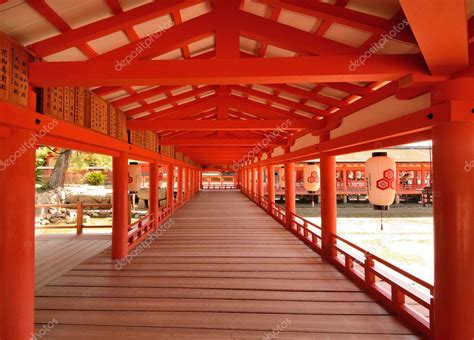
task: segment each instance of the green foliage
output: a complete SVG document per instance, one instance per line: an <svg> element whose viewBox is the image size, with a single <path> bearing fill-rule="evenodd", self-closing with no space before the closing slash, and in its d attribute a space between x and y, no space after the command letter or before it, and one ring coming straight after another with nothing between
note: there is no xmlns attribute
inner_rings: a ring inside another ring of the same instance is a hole
<svg viewBox="0 0 474 340"><path fill-rule="evenodd" d="M95 186L103 185L105 181L106 177L106 175L102 173L96 172L89 172L91 173L87 173L84 177L84 182L87 184Z"/></svg>
<svg viewBox="0 0 474 340"><path fill-rule="evenodd" d="M72 169L81 170L86 169L91 166L103 167L106 169L112 169L112 157L98 154L86 153L82 152L74 151L70 161L70 166Z"/></svg>
<svg viewBox="0 0 474 340"><path fill-rule="evenodd" d="M36 167L35 171L36 175L35 181L38 186L42 187L46 185L45 179L41 177L40 169L39 171L37 167L45 166L46 164L46 157L48 154L49 150L45 147L38 147L36 151Z"/></svg>

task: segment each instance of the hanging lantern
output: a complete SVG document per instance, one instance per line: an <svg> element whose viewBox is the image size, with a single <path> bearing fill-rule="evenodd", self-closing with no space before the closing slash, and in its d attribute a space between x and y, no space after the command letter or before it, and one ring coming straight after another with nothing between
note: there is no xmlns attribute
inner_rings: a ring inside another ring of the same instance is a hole
<svg viewBox="0 0 474 340"><path fill-rule="evenodd" d="M285 189L285 170L284 166L283 166L278 169L278 176L279 182L278 180L279 188L284 189Z"/></svg>
<svg viewBox="0 0 474 340"><path fill-rule="evenodd" d="M141 171L141 167L138 163L134 162L133 162L129 164L128 169L128 190L131 192L138 192L141 187L141 179L142 175Z"/></svg>
<svg viewBox="0 0 474 340"><path fill-rule="evenodd" d="M396 191L396 166L394 158L387 157L387 152L377 152L372 155L373 157L367 160L365 166L367 167L365 172L368 192L369 202L374 205L374 209L379 210L388 210L389 206L394 202Z"/></svg>
<svg viewBox="0 0 474 340"><path fill-rule="evenodd" d="M319 166L314 163L307 163L305 164L304 165L303 172L304 186L305 190L306 190L311 193L314 193L318 191L320 187L320 170Z"/></svg>
<svg viewBox="0 0 474 340"><path fill-rule="evenodd" d="M164 176L164 170L162 166L159 166L158 169L158 178L157 176L158 182L158 188L161 188L163 182Z"/></svg>

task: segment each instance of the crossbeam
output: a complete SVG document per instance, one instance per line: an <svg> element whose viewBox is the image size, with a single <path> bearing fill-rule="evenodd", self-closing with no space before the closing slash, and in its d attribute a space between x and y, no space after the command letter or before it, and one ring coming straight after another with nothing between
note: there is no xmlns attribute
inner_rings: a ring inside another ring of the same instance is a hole
<svg viewBox="0 0 474 340"><path fill-rule="evenodd" d="M284 130L293 130L306 129L321 130L327 125L325 121L306 119L281 119L279 120L197 120L155 120L151 121L141 120L134 120L128 121L128 128L131 130L177 130L200 131L228 131L255 130L270 131L279 129Z"/></svg>
<svg viewBox="0 0 474 340"><path fill-rule="evenodd" d="M373 55L367 63L354 69L350 66L359 59L360 55L348 55L346 56L315 56L309 57L275 58L216 59L208 60L138 60L125 67L120 71L116 71L114 62L106 61L59 62L36 62L30 63L30 81L34 86L45 87L70 86L98 86L179 85L191 85L214 84L222 85L247 84L322 82L357 82L397 80L411 73L427 73L426 66L418 55Z"/></svg>
<svg viewBox="0 0 474 340"><path fill-rule="evenodd" d="M256 138L205 138L166 138L160 140L160 145L169 145L192 146L249 146L256 145L262 142L263 138L260 139ZM272 140L268 145L274 146L278 146L285 145L284 142Z"/></svg>

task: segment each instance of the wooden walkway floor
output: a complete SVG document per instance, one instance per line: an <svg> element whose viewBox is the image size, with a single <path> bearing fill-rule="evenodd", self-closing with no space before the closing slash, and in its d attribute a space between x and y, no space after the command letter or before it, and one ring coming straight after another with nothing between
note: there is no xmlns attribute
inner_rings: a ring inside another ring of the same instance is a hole
<svg viewBox="0 0 474 340"><path fill-rule="evenodd" d="M110 247L111 241L111 235L83 235L79 236L73 235L40 235L35 237L35 290L37 290L70 270L79 264Z"/></svg>
<svg viewBox="0 0 474 340"><path fill-rule="evenodd" d="M173 217L174 224L147 249L119 271L107 250L84 262L39 290L36 295L36 315L37 329L55 318L58 323L46 336L50 339L301 339L419 339L397 319L309 249L263 211L238 192L202 192Z"/></svg>

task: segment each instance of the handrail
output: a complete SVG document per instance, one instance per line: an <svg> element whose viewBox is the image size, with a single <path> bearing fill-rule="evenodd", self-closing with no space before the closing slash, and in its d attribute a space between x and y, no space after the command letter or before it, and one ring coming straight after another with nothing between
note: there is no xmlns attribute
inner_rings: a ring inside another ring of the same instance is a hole
<svg viewBox="0 0 474 340"><path fill-rule="evenodd" d="M203 190L232 190L237 188L238 187L234 184L203 184Z"/></svg>
<svg viewBox="0 0 474 340"><path fill-rule="evenodd" d="M94 229L99 229L112 228L112 225L83 225L83 215L84 209L92 208L107 209L111 209L113 205L109 204L98 204L90 203L86 204L79 202L75 204L39 204L35 205L35 209L52 208L66 208L75 209L77 214L76 223L75 225L69 225L41 226L35 226L35 229L41 230L52 229L76 229L76 234L80 236L83 232L83 229L87 228Z"/></svg>
<svg viewBox="0 0 474 340"><path fill-rule="evenodd" d="M148 235L150 231L155 229L155 223L154 214L152 213L145 216L129 225L128 230L128 248L129 250L133 248L138 244Z"/></svg>
<svg viewBox="0 0 474 340"><path fill-rule="evenodd" d="M333 263L340 271L366 289L370 293L376 297L389 309L398 314L408 323L430 337L433 327L433 299L434 286L389 262L369 252L357 245L336 234L331 234L331 248L329 261ZM289 230L293 233L309 247L318 253L321 253L322 245L321 227L294 213L291 213ZM261 197L247 189L241 189L247 197L269 213L274 218L287 228L286 214L284 208L269 200L265 197ZM428 291L424 292L412 284L416 284ZM423 314L418 310L425 307L427 313ZM363 253L363 257L352 254L355 252ZM387 269L396 273L400 278L387 271ZM406 298L410 299L408 304Z"/></svg>

